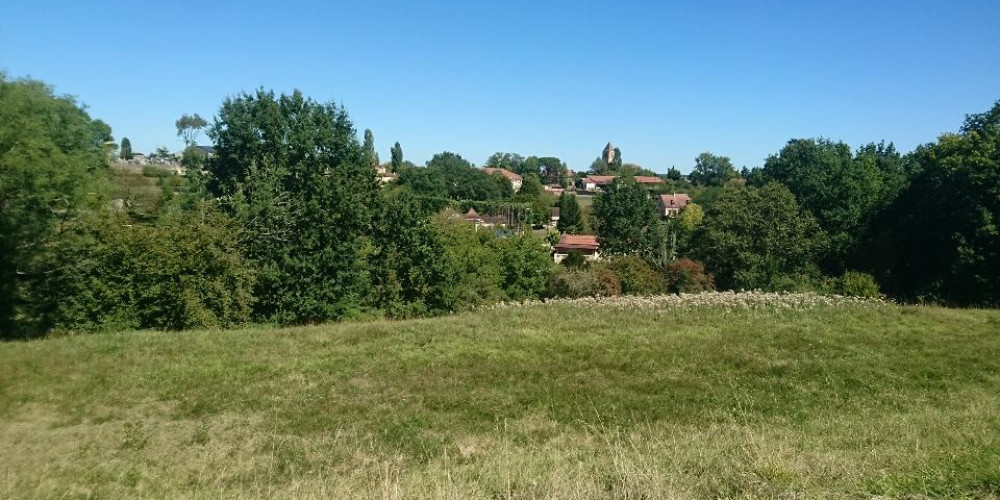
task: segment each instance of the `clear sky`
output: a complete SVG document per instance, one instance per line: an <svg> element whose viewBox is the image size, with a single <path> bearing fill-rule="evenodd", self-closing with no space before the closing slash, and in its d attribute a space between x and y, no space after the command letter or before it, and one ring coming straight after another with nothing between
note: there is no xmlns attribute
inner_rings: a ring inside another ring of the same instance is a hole
<svg viewBox="0 0 1000 500"><path fill-rule="evenodd" d="M449 149L480 165L494 150L559 157L575 169L585 169L609 140L621 148L624 160L664 173L672 164L687 172L698 152L709 151L731 157L737 167L759 165L791 138L821 136L857 145L886 138L905 151L958 128L965 114L986 111L1000 96L1000 0L787 2L543 1L456 1L442 2L374 1L106 2L6 0L0 14L0 65L9 75L38 77L87 104L92 115L111 124L116 138L129 137L136 151L148 152L160 145L180 149L173 122L184 112L212 117L225 97L263 86L281 92L297 88L315 99L343 103L359 131L371 127L383 160L395 140L401 143L406 159L422 165L433 153Z"/></svg>

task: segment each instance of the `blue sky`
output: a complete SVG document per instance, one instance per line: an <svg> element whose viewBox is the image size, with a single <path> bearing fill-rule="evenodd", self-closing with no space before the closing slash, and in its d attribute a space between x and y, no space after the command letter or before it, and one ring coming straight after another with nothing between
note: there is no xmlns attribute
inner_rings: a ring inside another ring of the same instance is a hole
<svg viewBox="0 0 1000 500"><path fill-rule="evenodd" d="M560 157L575 169L585 169L609 140L622 149L624 159L664 173L672 164L687 172L700 151L730 156L738 167L759 165L791 138L824 136L856 146L886 138L905 151L958 128L965 114L986 111L1000 96L999 1L732 2L584 1L433 2L377 1L103 2L7 0L0 18L0 66L10 75L40 78L87 104L92 115L111 124L116 138L129 137L135 150L147 152L160 145L180 148L173 123L183 112L212 117L225 97L262 87L286 92L297 88L313 98L344 104L359 131L371 127L384 160L394 140L401 142L406 159L422 165L436 151L451 150L480 165L494 150Z"/></svg>

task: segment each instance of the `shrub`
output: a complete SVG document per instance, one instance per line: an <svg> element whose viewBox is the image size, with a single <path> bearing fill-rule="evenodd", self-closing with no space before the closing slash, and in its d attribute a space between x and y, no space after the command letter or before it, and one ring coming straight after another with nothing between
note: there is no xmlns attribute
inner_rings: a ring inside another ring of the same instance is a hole
<svg viewBox="0 0 1000 500"><path fill-rule="evenodd" d="M194 212L170 212L153 224L135 224L120 214L113 214L87 224L78 235L56 249L48 265L52 273L34 301L38 321L42 329L85 331L153 328L174 330L210 327L226 327L249 321L252 302L253 272L241 255L238 243L238 231L232 220L212 207L201 205Z"/></svg>
<svg viewBox="0 0 1000 500"><path fill-rule="evenodd" d="M696 293L714 290L714 283L712 275L706 273L704 265L698 262L686 258L682 258L671 262L667 267L664 273L666 282L667 290L673 293Z"/></svg>
<svg viewBox="0 0 1000 500"><path fill-rule="evenodd" d="M837 293L845 296L869 298L877 298L881 296L879 286L875 279L871 275L859 272L851 271L846 271L844 275L837 280Z"/></svg>
<svg viewBox="0 0 1000 500"><path fill-rule="evenodd" d="M612 296L621 294L621 284L614 272L603 266L594 266L590 268L561 268L552 275L548 284L548 297L568 297L572 298L581 297Z"/></svg>
<svg viewBox="0 0 1000 500"><path fill-rule="evenodd" d="M564 267L571 268L583 268L587 267L588 263L583 253L579 250L571 250L563 260L561 263Z"/></svg>
<svg viewBox="0 0 1000 500"><path fill-rule="evenodd" d="M663 277L644 260L637 256L631 255L612 258L607 264L608 268L616 275L620 282L622 294L631 295L649 295L663 292L666 288Z"/></svg>

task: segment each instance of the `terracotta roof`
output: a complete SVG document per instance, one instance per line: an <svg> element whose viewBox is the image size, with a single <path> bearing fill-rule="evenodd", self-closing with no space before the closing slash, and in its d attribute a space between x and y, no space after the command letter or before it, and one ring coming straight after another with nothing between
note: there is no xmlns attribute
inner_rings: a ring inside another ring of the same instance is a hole
<svg viewBox="0 0 1000 500"><path fill-rule="evenodd" d="M616 178L616 176L606 175L589 175L584 180L585 184L588 180L592 182L597 185L601 185L612 184Z"/></svg>
<svg viewBox="0 0 1000 500"><path fill-rule="evenodd" d="M504 177L511 181L522 181L522 176L506 169L503 168L487 167L482 169L487 174L491 175L497 172L501 173Z"/></svg>
<svg viewBox="0 0 1000 500"><path fill-rule="evenodd" d="M683 208L692 202L689 195L685 193L676 193L674 194L663 194L658 197L662 206L670 208Z"/></svg>
<svg viewBox="0 0 1000 500"><path fill-rule="evenodd" d="M476 220L480 218L478 213L472 208L470 208L466 213L464 216L465 219L470 220Z"/></svg>
<svg viewBox="0 0 1000 500"><path fill-rule="evenodd" d="M658 184L664 182L662 178L651 176L635 176L634 179L637 183L642 184Z"/></svg>
<svg viewBox="0 0 1000 500"><path fill-rule="evenodd" d="M591 250L595 251L599 249L599 244L595 235L581 235L563 234L554 246L557 251L564 252L572 250Z"/></svg>

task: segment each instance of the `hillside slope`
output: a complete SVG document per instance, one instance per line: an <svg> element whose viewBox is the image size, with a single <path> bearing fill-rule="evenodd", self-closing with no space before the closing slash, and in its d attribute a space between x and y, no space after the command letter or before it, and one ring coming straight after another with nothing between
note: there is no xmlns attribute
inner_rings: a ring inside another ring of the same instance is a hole
<svg viewBox="0 0 1000 500"><path fill-rule="evenodd" d="M133 332L0 344L0 497L7 498L374 498L867 498L873 495L1000 498L1000 311L853 304L737 307L714 305L665 306L618 299L617 306L555 304L496 309L434 319L215 332Z"/></svg>

